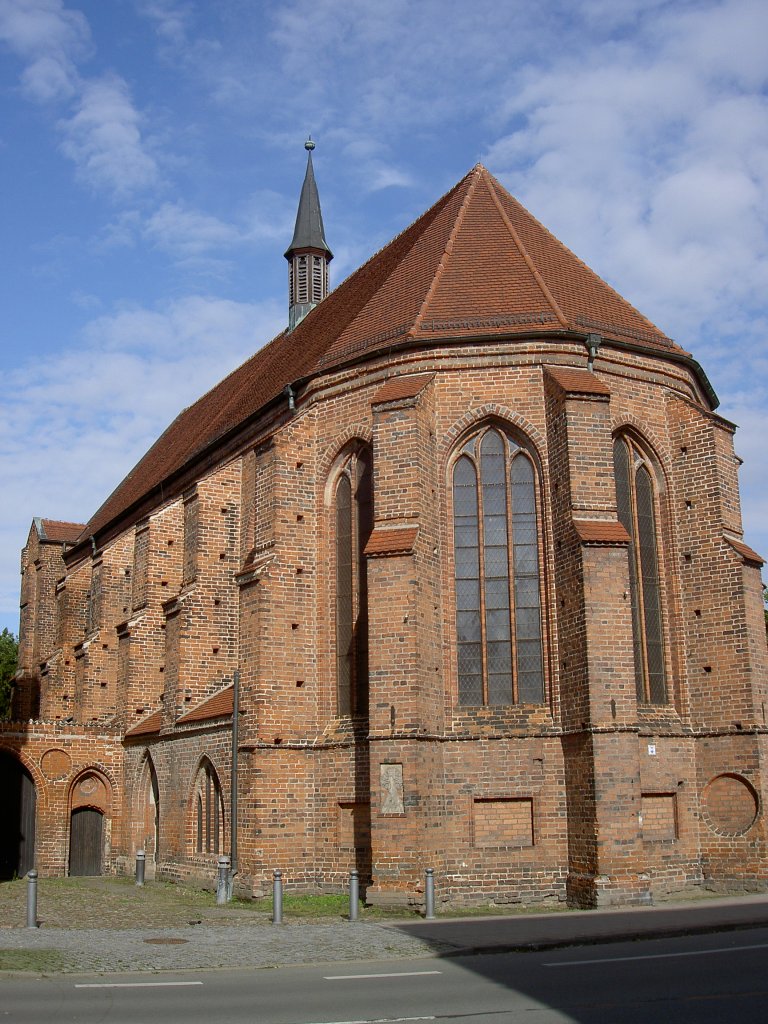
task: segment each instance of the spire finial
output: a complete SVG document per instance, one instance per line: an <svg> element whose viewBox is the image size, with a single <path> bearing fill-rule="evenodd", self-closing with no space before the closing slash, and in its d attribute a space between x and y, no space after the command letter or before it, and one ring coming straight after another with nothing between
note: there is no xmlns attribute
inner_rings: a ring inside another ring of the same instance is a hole
<svg viewBox="0 0 768 1024"><path fill-rule="evenodd" d="M305 149L310 152L315 149L315 143L312 139L310 134L307 140L304 145Z"/></svg>

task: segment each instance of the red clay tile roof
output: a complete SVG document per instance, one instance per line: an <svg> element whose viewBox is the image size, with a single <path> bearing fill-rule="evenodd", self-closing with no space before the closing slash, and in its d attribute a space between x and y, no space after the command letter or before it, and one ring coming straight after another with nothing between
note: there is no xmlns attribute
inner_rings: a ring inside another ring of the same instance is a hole
<svg viewBox="0 0 768 1024"><path fill-rule="evenodd" d="M208 698L177 720L178 724L186 724L199 721L203 721L232 715L234 707L234 686L231 685Z"/></svg>
<svg viewBox="0 0 768 1024"><path fill-rule="evenodd" d="M132 738L141 736L159 734L162 723L162 712L157 710L135 726L125 732L125 738L131 737Z"/></svg>
<svg viewBox="0 0 768 1024"><path fill-rule="evenodd" d="M372 400L373 404L415 398L427 386L434 377L434 373L422 373L413 375L397 376L391 378L381 387Z"/></svg>
<svg viewBox="0 0 768 1024"><path fill-rule="evenodd" d="M761 566L765 563L765 559L746 544L725 535L725 539L728 543L746 562Z"/></svg>
<svg viewBox="0 0 768 1024"><path fill-rule="evenodd" d="M42 528L42 532L40 536L40 540L61 543L74 543L83 532L85 528L85 524L75 523L46 519L40 519L39 522Z"/></svg>
<svg viewBox="0 0 768 1024"><path fill-rule="evenodd" d="M372 556L383 556L408 554L412 553L419 527L393 527L389 528L379 526L373 530L366 545L365 554Z"/></svg>
<svg viewBox="0 0 768 1024"><path fill-rule="evenodd" d="M548 375L554 379L564 391L573 394L585 394L610 396L610 390L605 383L598 379L594 374L587 370L549 365L545 367Z"/></svg>
<svg viewBox="0 0 768 1024"><path fill-rule="evenodd" d="M290 333L282 333L176 418L92 518L79 539L112 530L149 512L157 502L177 492L183 471L281 396L286 384L297 384L342 363L387 351L394 343L432 344L448 338L497 337L506 339L571 330L583 334L593 332L681 358L687 355L593 272L532 217L481 165L477 165L446 195L338 287Z"/></svg>
<svg viewBox="0 0 768 1024"><path fill-rule="evenodd" d="M624 526L620 522L601 520L586 520L574 519L573 523L580 540L586 544L626 544L630 543L630 538Z"/></svg>

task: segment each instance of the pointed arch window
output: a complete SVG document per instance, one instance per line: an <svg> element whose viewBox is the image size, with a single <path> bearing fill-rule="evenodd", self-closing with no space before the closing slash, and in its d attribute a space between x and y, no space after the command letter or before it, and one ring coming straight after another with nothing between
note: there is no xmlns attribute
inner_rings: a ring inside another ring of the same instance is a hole
<svg viewBox="0 0 768 1024"><path fill-rule="evenodd" d="M204 760L198 773L195 790L195 824L196 828L195 845L196 853L219 854L223 845L223 804L218 777L210 761Z"/></svg>
<svg viewBox="0 0 768 1024"><path fill-rule="evenodd" d="M507 705L515 703L541 703L544 698L544 685L537 485L535 466L527 451L496 428L487 428L466 441L453 468L453 509L458 679L458 693L460 705Z"/></svg>
<svg viewBox="0 0 768 1024"><path fill-rule="evenodd" d="M630 437L617 437L614 442L614 457L618 518L630 536L629 569L635 676L638 702L663 705L668 699L665 667L662 595L659 567L657 503L652 466L639 446Z"/></svg>
<svg viewBox="0 0 768 1024"><path fill-rule="evenodd" d="M373 527L372 465L369 448L359 448L346 459L337 478L334 489L336 583L335 603L336 623L335 635L338 714L343 715L366 715L368 711L368 612L367 567L364 551Z"/></svg>

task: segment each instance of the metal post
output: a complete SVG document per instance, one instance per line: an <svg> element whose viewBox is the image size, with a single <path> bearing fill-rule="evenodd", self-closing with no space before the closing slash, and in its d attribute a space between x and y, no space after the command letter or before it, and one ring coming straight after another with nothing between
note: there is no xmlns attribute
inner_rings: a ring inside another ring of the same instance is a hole
<svg viewBox="0 0 768 1024"><path fill-rule="evenodd" d="M139 887L143 886L145 881L145 869L146 855L144 850L141 849L136 851L135 878L135 885Z"/></svg>
<svg viewBox="0 0 768 1024"><path fill-rule="evenodd" d="M426 874L425 883L425 920L435 920L435 901L434 878L434 869L427 868L425 874Z"/></svg>
<svg viewBox="0 0 768 1024"><path fill-rule="evenodd" d="M238 764L239 720L240 673L238 668L234 673L233 686L232 746L231 751L231 780L230 793L231 797L230 820L231 825L230 834L230 868L227 891L227 901L232 901L234 877L237 871L238 805Z"/></svg>
<svg viewBox="0 0 768 1024"><path fill-rule="evenodd" d="M216 904L225 904L227 901L227 892L229 884L229 877L230 857L221 854L218 858L218 873L217 877Z"/></svg>
<svg viewBox="0 0 768 1024"><path fill-rule="evenodd" d="M27 893L27 928L38 928L37 915L37 885L38 873L36 869L31 869L27 875L28 884Z"/></svg>
<svg viewBox="0 0 768 1024"><path fill-rule="evenodd" d="M283 899L282 876L280 870L275 869L273 872L273 915L272 920L273 924L282 924L283 918Z"/></svg>
<svg viewBox="0 0 768 1024"><path fill-rule="evenodd" d="M349 921L358 921L359 903L359 882L358 871L354 869L350 871L349 882Z"/></svg>

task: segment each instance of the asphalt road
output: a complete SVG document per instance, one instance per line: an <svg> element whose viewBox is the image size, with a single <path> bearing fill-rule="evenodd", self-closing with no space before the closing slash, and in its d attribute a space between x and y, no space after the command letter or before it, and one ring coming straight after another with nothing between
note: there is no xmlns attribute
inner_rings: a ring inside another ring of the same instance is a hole
<svg viewBox="0 0 768 1024"><path fill-rule="evenodd" d="M34 979L5 976L0 982L0 1021L12 1024L147 1024L160 1020L165 1024L320 1024L358 1022L452 1021L461 1024L566 1024L573 1021L594 1024L646 1024L650 1021L689 1024L768 1020L768 932L767 928L669 939L575 947L547 951L390 961L344 962L266 970L191 972L186 974L74 976Z"/></svg>

